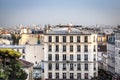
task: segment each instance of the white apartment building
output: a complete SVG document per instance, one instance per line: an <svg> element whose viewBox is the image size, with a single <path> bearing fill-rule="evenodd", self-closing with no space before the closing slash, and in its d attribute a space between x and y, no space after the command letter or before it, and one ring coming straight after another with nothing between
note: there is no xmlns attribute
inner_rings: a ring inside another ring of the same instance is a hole
<svg viewBox="0 0 120 80"><path fill-rule="evenodd" d="M21 53L22 54L20 58L21 59L28 61L32 63L34 63L34 67L37 66L39 66L41 61L44 59L44 53L43 55L44 51L44 50L43 46L44 47L43 45L39 45L35 44L37 45L1 45L0 48L7 48L12 49Z"/></svg>
<svg viewBox="0 0 120 80"><path fill-rule="evenodd" d="M71 26L66 26L68 27L62 27L50 28L46 28L46 31L44 35L44 76L45 80L88 80L94 77L98 76L98 70L97 53L97 34L96 34L91 30L92 31L84 30L81 29L81 30Z"/></svg>
<svg viewBox="0 0 120 80"><path fill-rule="evenodd" d="M107 45L107 55L108 55L107 60L108 62L107 61L108 69L107 70L112 73L115 74L115 39L114 35L111 35L109 38Z"/></svg>
<svg viewBox="0 0 120 80"><path fill-rule="evenodd" d="M115 32L115 73L119 74L120 76L120 30L119 30Z"/></svg>
<svg viewBox="0 0 120 80"><path fill-rule="evenodd" d="M7 33L9 34L1 34L0 37L0 45L4 45L2 44L7 45L13 44L12 43L11 34Z"/></svg>
<svg viewBox="0 0 120 80"><path fill-rule="evenodd" d="M105 45L99 45L98 48L97 59L98 57L98 68L100 69L107 70L107 46Z"/></svg>

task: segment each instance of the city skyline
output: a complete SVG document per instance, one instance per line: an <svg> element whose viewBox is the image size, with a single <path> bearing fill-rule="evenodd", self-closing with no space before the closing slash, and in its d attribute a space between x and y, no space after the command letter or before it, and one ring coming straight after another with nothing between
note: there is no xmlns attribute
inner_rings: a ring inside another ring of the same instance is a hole
<svg viewBox="0 0 120 80"><path fill-rule="evenodd" d="M54 24L52 25L59 24L67 24L69 23L83 25L92 25L99 24L114 25L118 25L120 22L120 15L119 17L120 11L120 4L119 6L120 1L118 0L81 0L19 0L21 1L15 0L0 0L0 27L14 26L18 25L17 26L21 24L25 25L42 24L42 25L47 24Z"/></svg>

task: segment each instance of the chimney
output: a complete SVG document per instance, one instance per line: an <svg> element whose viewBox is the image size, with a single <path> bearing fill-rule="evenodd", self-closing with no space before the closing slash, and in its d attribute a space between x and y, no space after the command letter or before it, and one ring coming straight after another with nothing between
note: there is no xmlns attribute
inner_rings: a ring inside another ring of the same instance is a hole
<svg viewBox="0 0 120 80"><path fill-rule="evenodd" d="M47 25L45 25L45 33L48 33L48 29L49 30Z"/></svg>
<svg viewBox="0 0 120 80"><path fill-rule="evenodd" d="M68 33L72 32L71 31L71 26L68 26Z"/></svg>
<svg viewBox="0 0 120 80"><path fill-rule="evenodd" d="M74 26L70 23L69 25L68 23L68 33L72 32L71 31L71 27Z"/></svg>

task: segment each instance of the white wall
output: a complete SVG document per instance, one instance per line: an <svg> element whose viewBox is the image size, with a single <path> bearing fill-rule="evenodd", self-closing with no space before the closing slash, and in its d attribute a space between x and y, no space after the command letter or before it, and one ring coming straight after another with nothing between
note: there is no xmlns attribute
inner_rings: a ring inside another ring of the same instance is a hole
<svg viewBox="0 0 120 80"><path fill-rule="evenodd" d="M43 53L44 48L43 45L26 45L25 48L25 60L30 62L34 63L34 66L37 66L43 59L44 61L44 51ZM37 61L37 65L36 63Z"/></svg>

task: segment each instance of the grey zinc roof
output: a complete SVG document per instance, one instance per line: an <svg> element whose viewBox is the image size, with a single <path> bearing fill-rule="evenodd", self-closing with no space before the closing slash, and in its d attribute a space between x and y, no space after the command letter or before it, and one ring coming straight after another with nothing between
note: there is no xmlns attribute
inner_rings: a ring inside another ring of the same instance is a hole
<svg viewBox="0 0 120 80"><path fill-rule="evenodd" d="M71 29L70 33L68 33L68 27L61 28L57 27L59 28L53 28L49 30L46 34L62 34L60 35L65 34L89 34L93 33L93 31L89 30L83 30L75 28L71 28Z"/></svg>

